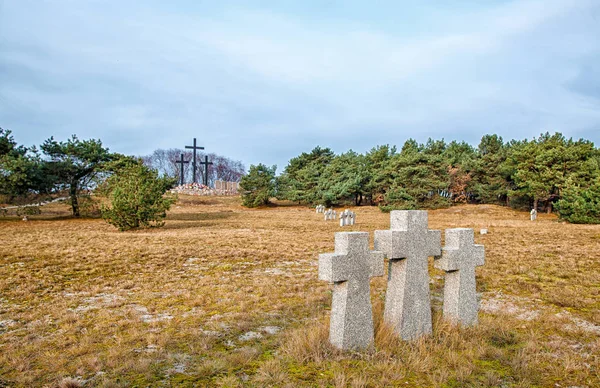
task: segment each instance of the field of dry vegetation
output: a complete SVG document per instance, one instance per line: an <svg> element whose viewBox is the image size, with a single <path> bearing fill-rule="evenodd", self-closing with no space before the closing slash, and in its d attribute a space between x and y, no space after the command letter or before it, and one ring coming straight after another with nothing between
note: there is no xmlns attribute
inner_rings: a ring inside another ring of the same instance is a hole
<svg viewBox="0 0 600 388"><path fill-rule="evenodd" d="M313 209L281 203L272 207L254 210L241 208L239 198L182 197L169 214L164 228L122 233L98 219L69 220L67 206L53 203L27 223L14 218L0 218L0 387L63 386L143 387L150 386L330 386L334 387L425 386L600 387L600 226L563 224L551 215L542 215L532 223L527 213L494 206L462 206L429 212L430 229L459 227L488 228L488 235L476 235L476 242L486 245L486 265L476 270L481 297L480 326L468 329L452 328L440 320L443 273L430 267L434 317L434 335L413 343L398 342L381 322L386 277L372 280L372 295L377 332L375 348L365 353L342 353L327 346L328 321L331 298L330 285L317 280L317 254L333 251L334 233L343 229L335 222L325 222ZM357 207L357 224L343 231L369 231L389 228L389 216L374 207Z"/></svg>

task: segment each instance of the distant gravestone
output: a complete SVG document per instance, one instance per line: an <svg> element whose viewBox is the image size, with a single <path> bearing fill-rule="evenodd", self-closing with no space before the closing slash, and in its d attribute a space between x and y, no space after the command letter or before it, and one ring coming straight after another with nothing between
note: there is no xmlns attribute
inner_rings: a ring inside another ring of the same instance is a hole
<svg viewBox="0 0 600 388"><path fill-rule="evenodd" d="M354 225L355 223L356 214L354 212L350 212L349 217L349 225Z"/></svg>
<svg viewBox="0 0 600 388"><path fill-rule="evenodd" d="M475 267L484 265L484 245L474 245L474 229L460 228L445 230L445 246L442 251L441 257L434 262L435 267L446 271L444 290L443 315L445 319L467 326L476 325L478 321L478 305L476 291Z"/></svg>
<svg viewBox="0 0 600 388"><path fill-rule="evenodd" d="M530 219L531 221L535 221L537 218L537 211L536 209L532 209L530 213Z"/></svg>
<svg viewBox="0 0 600 388"><path fill-rule="evenodd" d="M334 347L341 349L364 349L372 345L374 340L374 331L370 293L369 277L380 276L384 275L383 252L369 251L369 234L365 232L337 232L335 236L335 253L319 254L319 279L333 283L333 294L331 311L329 340Z"/></svg>
<svg viewBox="0 0 600 388"><path fill-rule="evenodd" d="M339 217L340 225L341 226L345 226L346 224L346 220L347 216L345 212L341 212Z"/></svg>
<svg viewBox="0 0 600 388"><path fill-rule="evenodd" d="M329 209L324 212L324 220L327 221L331 219L332 215L332 211L333 210Z"/></svg>
<svg viewBox="0 0 600 388"><path fill-rule="evenodd" d="M428 230L428 216L426 211L416 211L394 211L390 212L391 230L375 231L375 250L383 251L389 260L389 270L384 313L384 319L402 339L411 340L432 332L432 322L430 304L428 261L428 256L439 256L441 252L441 232L437 230Z"/></svg>

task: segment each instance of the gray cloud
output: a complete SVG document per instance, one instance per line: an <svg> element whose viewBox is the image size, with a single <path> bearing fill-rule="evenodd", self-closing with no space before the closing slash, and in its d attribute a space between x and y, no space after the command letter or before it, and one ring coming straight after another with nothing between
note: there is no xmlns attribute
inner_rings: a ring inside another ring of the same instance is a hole
<svg viewBox="0 0 600 388"><path fill-rule="evenodd" d="M208 150L251 163L277 164L280 171L290 158L321 144L341 153L350 148L362 152L378 144L402 144L409 136L424 142L428 137L463 140L476 144L485 133L498 133L506 139L537 136L541 131L561 131L568 136L584 136L598 144L600 116L597 106L599 80L598 62L600 23L595 23L600 4L592 1L533 0L459 9L443 7L428 10L390 3L387 13L414 15L419 20L409 25L374 24L382 10L362 16L357 4L335 17L312 17L306 4L302 10L280 6L277 13L228 5L174 10L163 4L134 5L120 2L5 2L0 9L0 126L12 129L20 143L37 144L52 135L60 139L75 133L84 138L101 138L113 151L142 155L158 148L184 147L196 136Z"/></svg>

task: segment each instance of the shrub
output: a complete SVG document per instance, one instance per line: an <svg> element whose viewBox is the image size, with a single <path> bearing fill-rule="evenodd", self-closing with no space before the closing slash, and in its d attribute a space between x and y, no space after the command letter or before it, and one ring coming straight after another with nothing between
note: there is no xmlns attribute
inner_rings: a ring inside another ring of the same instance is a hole
<svg viewBox="0 0 600 388"><path fill-rule="evenodd" d="M41 211L40 206L34 205L27 205L29 206L24 206L17 208L16 212L17 216L21 217L22 216L28 216L37 215L41 214Z"/></svg>
<svg viewBox="0 0 600 388"><path fill-rule="evenodd" d="M175 179L164 177L159 177L157 171L149 168L140 163L130 163L118 169L105 183L101 191L108 197L109 205L101 205L102 218L122 231L146 227L158 227L163 226L167 211L176 200L176 196L169 194L165 195L166 191L175 184Z"/></svg>
<svg viewBox="0 0 600 388"><path fill-rule="evenodd" d="M268 204L270 198L275 196L275 176L276 166L268 167L262 164L257 165L251 165L248 175L246 175L241 179L240 184L242 191L242 204L247 207L256 207Z"/></svg>
<svg viewBox="0 0 600 388"><path fill-rule="evenodd" d="M589 224L596 224L600 223L600 177L598 177L587 187L581 187L577 185L571 180L569 180L563 191L561 200L558 201L556 206L560 218L564 219L572 223Z"/></svg>

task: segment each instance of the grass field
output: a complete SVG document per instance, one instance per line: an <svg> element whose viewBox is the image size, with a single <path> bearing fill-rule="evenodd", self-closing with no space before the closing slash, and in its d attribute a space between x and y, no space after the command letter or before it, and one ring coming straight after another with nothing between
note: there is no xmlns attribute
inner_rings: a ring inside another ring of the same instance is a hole
<svg viewBox="0 0 600 388"><path fill-rule="evenodd" d="M336 387L421 386L541 386L545 387L600 386L600 226L561 224L553 215L540 215L536 222L530 222L528 213L492 206L462 206L428 212L430 229L459 227L488 228L489 235L476 235L476 242L486 245L486 265L477 269L478 287L482 298L479 327L466 329L451 327L440 319L443 273L430 267L434 317L434 335L413 343L399 342L381 322L386 277L372 280L372 296L377 331L375 348L365 353L339 352L327 345L329 311L331 300L330 284L317 280L317 254L333 251L334 233L343 229L335 222L326 222L311 209L282 203L272 207L254 210L242 208L238 197L182 197L169 213L165 228L122 233L98 219L69 220L67 208L59 204L48 205L42 215L25 222L10 217L0 220L0 386L102 386L106 387L153 386L332 386ZM343 231L369 231L389 228L389 216L372 207L356 207L357 224Z"/></svg>

